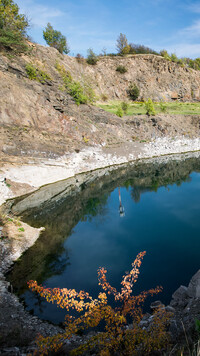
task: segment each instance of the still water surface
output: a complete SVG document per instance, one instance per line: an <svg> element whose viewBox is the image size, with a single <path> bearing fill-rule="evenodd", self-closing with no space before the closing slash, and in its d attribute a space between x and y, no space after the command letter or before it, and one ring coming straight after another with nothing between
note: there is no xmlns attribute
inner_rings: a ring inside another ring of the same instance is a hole
<svg viewBox="0 0 200 356"><path fill-rule="evenodd" d="M38 210L32 210L25 215L24 219L36 226L46 226L46 231L33 248L26 252L8 277L13 284L16 291L24 300L28 310L33 310L34 314L56 323L63 322L65 313L53 305L48 304L41 298L35 295L26 288L26 282L31 278L48 287L73 288L77 290L83 289L95 297L100 290L97 279L97 269L103 265L108 271L107 277L110 283L119 289L122 276L131 268L131 264L138 253L145 250L147 254L144 258L140 271L139 279L134 288L135 293L160 285L163 286L163 292L155 299L160 299L165 303L169 303L173 292L182 284L187 285L191 277L200 267L200 159L187 159L182 162L173 161L167 164L142 165L117 173L93 183L87 185L78 196L65 199L44 205ZM125 216L121 217L119 211L119 187Z"/></svg>

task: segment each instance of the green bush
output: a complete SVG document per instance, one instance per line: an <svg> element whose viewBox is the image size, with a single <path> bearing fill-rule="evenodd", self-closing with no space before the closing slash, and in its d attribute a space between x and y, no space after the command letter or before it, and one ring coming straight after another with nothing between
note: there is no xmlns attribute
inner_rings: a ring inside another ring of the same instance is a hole
<svg viewBox="0 0 200 356"><path fill-rule="evenodd" d="M129 96L131 99L132 100L134 101L139 97L140 93L139 89L136 85L136 84L131 83L127 91Z"/></svg>
<svg viewBox="0 0 200 356"><path fill-rule="evenodd" d="M69 85L68 87L68 91L69 93L74 99L77 105L83 104L87 103L88 99L86 95L85 96L84 91L80 83L76 81L72 81Z"/></svg>
<svg viewBox="0 0 200 356"><path fill-rule="evenodd" d="M48 80L51 80L51 77L45 72L37 68L31 64L30 63L26 65L26 68L25 68L29 79L31 80L35 80L43 84Z"/></svg>
<svg viewBox="0 0 200 356"><path fill-rule="evenodd" d="M27 64L25 70L26 68L26 72L27 74L29 79L32 80L37 80L37 69L31 64Z"/></svg>
<svg viewBox="0 0 200 356"><path fill-rule="evenodd" d="M160 50L160 55L163 57L167 60L171 61L171 57L170 56L166 50L162 50L161 52Z"/></svg>
<svg viewBox="0 0 200 356"><path fill-rule="evenodd" d="M154 105L151 99L149 97L148 101L145 102L146 113L148 116L152 115L153 117L156 113Z"/></svg>
<svg viewBox="0 0 200 356"><path fill-rule="evenodd" d="M171 61L177 63L179 60L175 53L172 53L171 56Z"/></svg>
<svg viewBox="0 0 200 356"><path fill-rule="evenodd" d="M95 94L92 88L85 82L84 81L83 85L79 82L78 81L74 81L69 71L66 71L65 67L57 62L56 63L55 67L61 75L64 83L65 89L74 99L77 105L84 104L88 102L94 102L96 99Z"/></svg>
<svg viewBox="0 0 200 356"><path fill-rule="evenodd" d="M25 43L25 41L23 37L18 33L14 33L14 32L10 30L0 29L0 50L5 49L3 50L12 51L17 54L18 53L23 53L28 51L28 47Z"/></svg>
<svg viewBox="0 0 200 356"><path fill-rule="evenodd" d="M96 65L98 61L98 57L97 56L90 47L87 52L88 52L87 58L86 60L88 64L92 65Z"/></svg>
<svg viewBox="0 0 200 356"><path fill-rule="evenodd" d="M116 69L116 71L122 73L122 74L127 72L127 71L126 67L125 67L121 65L119 65Z"/></svg>
<svg viewBox="0 0 200 356"><path fill-rule="evenodd" d="M160 109L162 113L163 111L163 113L167 111L167 107L166 104L165 104L162 102L160 102Z"/></svg>
<svg viewBox="0 0 200 356"><path fill-rule="evenodd" d="M124 112L123 111L121 106L119 106L116 112L116 115L119 117L123 117Z"/></svg>
<svg viewBox="0 0 200 356"><path fill-rule="evenodd" d="M127 113L129 106L130 105L126 102L122 102L121 105L121 107L125 114L126 113Z"/></svg>

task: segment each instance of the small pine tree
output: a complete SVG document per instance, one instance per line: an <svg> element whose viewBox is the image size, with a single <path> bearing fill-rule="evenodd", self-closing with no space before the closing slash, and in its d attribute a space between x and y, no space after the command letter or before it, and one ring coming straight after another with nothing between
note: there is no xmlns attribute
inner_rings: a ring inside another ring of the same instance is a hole
<svg viewBox="0 0 200 356"><path fill-rule="evenodd" d="M127 92L128 92L128 94L131 100L135 101L139 96L140 94L139 88L135 85L137 84L133 84L134 83L130 84L130 85Z"/></svg>
<svg viewBox="0 0 200 356"><path fill-rule="evenodd" d="M87 52L88 53L87 58L87 60L86 60L88 64L92 65L96 65L97 64L98 58L96 54L94 52L92 48L89 48Z"/></svg>
<svg viewBox="0 0 200 356"><path fill-rule="evenodd" d="M125 114L128 112L129 104L128 102L122 102L121 105L121 107Z"/></svg>
<svg viewBox="0 0 200 356"><path fill-rule="evenodd" d="M152 115L153 117L156 113L154 105L151 99L149 97L148 101L145 102L146 113L148 116Z"/></svg>
<svg viewBox="0 0 200 356"><path fill-rule="evenodd" d="M119 117L123 117L124 112L123 111L123 110L121 106L119 106L116 112L116 115Z"/></svg>

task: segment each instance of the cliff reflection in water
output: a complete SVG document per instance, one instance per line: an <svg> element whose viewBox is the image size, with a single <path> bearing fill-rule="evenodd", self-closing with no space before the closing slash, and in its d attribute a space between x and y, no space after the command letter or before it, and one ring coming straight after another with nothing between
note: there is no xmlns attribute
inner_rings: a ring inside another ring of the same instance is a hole
<svg viewBox="0 0 200 356"><path fill-rule="evenodd" d="M40 190L15 201L12 207L12 212L23 216L23 220L33 226L38 227L44 226L45 230L33 247L29 249L15 265L8 278L14 286L15 291L20 294L23 294L27 288L26 282L31 279L37 280L39 284L52 278L56 281L56 277L62 274L69 269L71 261L70 257L71 245L68 246L65 242L79 222L85 222L89 224L96 216L102 222L108 220L107 216L110 204L111 194L116 188L121 187L121 191L123 203L126 198L124 191L128 190L134 203L139 203L142 196L146 193L153 192L157 192L159 187L166 187L171 190L173 185L179 186L184 182L189 182L191 172L200 172L200 159L183 156L184 160L175 160L167 161L166 159L156 160L152 163L140 163L124 166L118 169L110 168L79 175L74 178L52 184L41 188ZM119 205L119 200L113 207L118 213ZM122 221L128 220L127 215ZM105 254L102 249L99 253ZM151 283L150 288L156 285ZM115 194L118 195L118 188ZM111 225L108 229L112 229ZM70 286L75 288L78 286ZM140 250L139 242L138 249ZM115 249L113 253L115 256Z"/></svg>

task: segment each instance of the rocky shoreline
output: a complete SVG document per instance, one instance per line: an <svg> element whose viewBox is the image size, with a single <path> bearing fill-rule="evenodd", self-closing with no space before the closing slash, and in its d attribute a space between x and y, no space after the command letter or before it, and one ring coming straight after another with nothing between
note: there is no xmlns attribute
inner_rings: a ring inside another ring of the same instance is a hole
<svg viewBox="0 0 200 356"><path fill-rule="evenodd" d="M41 186L72 177L77 174L111 166L115 166L126 163L156 157L199 151L200 149L200 138L195 138L191 139L183 136L178 136L173 138L171 137L157 138L148 143L140 142L127 142L122 145L108 148L100 146L86 148L79 152L70 153L55 159L35 158L31 157L23 158L10 157L7 161L5 156L2 160L0 175L0 206L7 199L33 191L37 189ZM21 190L19 195L19 187L13 192L13 183L10 189L4 182L4 178L11 180L14 183L21 184L20 188Z"/></svg>
<svg viewBox="0 0 200 356"><path fill-rule="evenodd" d="M85 172L112 165L113 166L131 161L153 157L168 154L200 150L200 139L188 140L190 139L180 138L176 141L165 138L156 140L148 144L142 144L133 151L133 147L128 145L122 149L116 148L109 152L102 149L88 149L81 152L77 155L63 157L57 160L47 161L41 160L39 167L36 160L33 165L29 164L23 165L4 165L1 174L1 181L5 177L12 182L11 186L15 186L15 191L13 191L3 182L0 183L1 201L1 205L6 199L18 195L15 193L19 184L26 186L21 190L22 194L37 190L39 186L50 183L57 180L71 177L71 180L78 173ZM12 292L11 287L6 280L5 274L17 258L36 241L39 236L41 229L35 229L19 221L21 227L25 226L26 233L19 237L12 245L12 249L8 248L7 239L0 240L1 257L0 262L0 320L1 344L0 355L25 355L30 354L35 350L34 340L38 333L45 335L52 335L62 330L58 327L42 321L26 312L23 306ZM166 306L166 310L171 311L173 314L170 329L175 344L179 340L184 342L185 338L185 329L191 342L194 334L194 319L200 319L200 269L191 280L188 287L181 286L178 290L174 292L170 306ZM9 224L8 234L10 239L17 233L18 227L15 221L10 221ZM143 326L147 328L151 316L146 315L143 321ZM72 339L72 343L80 343L85 340L77 336ZM199 152L190 154L199 158ZM171 159L167 156L159 159ZM177 155L177 159L181 159L181 155Z"/></svg>

